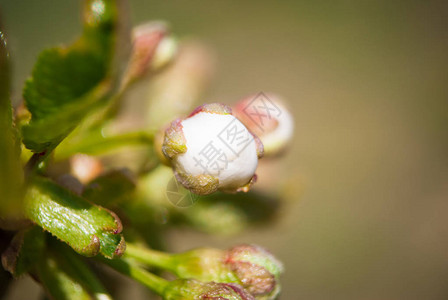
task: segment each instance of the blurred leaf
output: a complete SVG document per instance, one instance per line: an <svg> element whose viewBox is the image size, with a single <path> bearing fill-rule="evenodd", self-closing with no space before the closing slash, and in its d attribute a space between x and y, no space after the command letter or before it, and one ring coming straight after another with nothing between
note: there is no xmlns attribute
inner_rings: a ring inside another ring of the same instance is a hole
<svg viewBox="0 0 448 300"><path fill-rule="evenodd" d="M281 204L280 198L271 195L261 194L251 190L249 193L239 193L235 194L217 193L203 197L200 197L194 205L185 209L172 209L177 216L176 221L190 225L199 230L212 234L224 234L229 235L237 233L241 231L250 225L258 225L267 224L274 219L278 212Z"/></svg>
<svg viewBox="0 0 448 300"><path fill-rule="evenodd" d="M204 198L203 205L212 205L215 203L228 203L245 214L246 218L250 224L262 225L274 220L281 207L282 197L277 193L258 192L255 190L246 193L229 194L223 193L216 193Z"/></svg>
<svg viewBox="0 0 448 300"><path fill-rule="evenodd" d="M82 259L78 256L69 248L65 247L57 241L51 245L53 249L49 250L37 266L36 275L48 294L53 299L103 299L111 299L99 280ZM53 245L58 243L61 245Z"/></svg>
<svg viewBox="0 0 448 300"><path fill-rule="evenodd" d="M240 209L229 203L222 202L208 203L202 203L199 201L194 206L189 208L184 211L179 210L179 212L182 216L184 221L196 229L211 234L218 234L231 235L242 231L248 225L248 221L244 212Z"/></svg>
<svg viewBox="0 0 448 300"><path fill-rule="evenodd" d="M40 227L34 226L33 227L20 231L15 235L7 249L2 253L2 261L3 267L16 277L17 277L29 271L41 259L45 245L45 234Z"/></svg>
<svg viewBox="0 0 448 300"><path fill-rule="evenodd" d="M121 7L125 1L101 0L86 0L84 6L84 31L80 39L70 46L50 49L43 51L40 55L34 67L31 78L25 84L23 95L27 106L32 115L30 122L22 127L25 146L37 153L50 152L75 128L88 113L104 104L118 89L118 84L121 73L119 60L124 58L123 52L129 42L129 38L124 29L123 14Z"/></svg>
<svg viewBox="0 0 448 300"><path fill-rule="evenodd" d="M83 193L84 198L96 204L104 206L109 206L115 204L121 200L127 199L135 189L135 183L129 170L124 169L122 170L115 170L96 178L88 184Z"/></svg>
<svg viewBox="0 0 448 300"><path fill-rule="evenodd" d="M15 131L13 127L12 116L12 109L10 99L10 75L9 54L6 47L7 43L6 38L0 27L0 147L1 151L0 158L0 218L11 217L17 217L21 208L23 174L20 162L20 152L16 138Z"/></svg>
<svg viewBox="0 0 448 300"><path fill-rule="evenodd" d="M124 202L120 207L129 219L126 223L130 223L125 232L126 239L136 240L143 239L147 245L154 249L162 250L166 250L166 241L165 239L169 214L168 210L166 208L159 206L149 206L148 204L141 201Z"/></svg>
<svg viewBox="0 0 448 300"><path fill-rule="evenodd" d="M47 179L41 178L35 178L25 198L25 212L28 218L55 236L69 245L77 252L86 256L93 256L99 253L108 258L113 258L122 255L125 249L125 241L121 234L122 227L121 222L115 214L99 206L94 205L82 198L61 187Z"/></svg>

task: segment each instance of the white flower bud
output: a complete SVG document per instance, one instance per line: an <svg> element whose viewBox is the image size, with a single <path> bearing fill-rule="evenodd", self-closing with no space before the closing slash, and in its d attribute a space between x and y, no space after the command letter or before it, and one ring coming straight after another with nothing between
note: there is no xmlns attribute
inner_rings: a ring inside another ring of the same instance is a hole
<svg viewBox="0 0 448 300"><path fill-rule="evenodd" d="M264 148L264 154L267 156L273 156L283 152L288 146L293 137L294 123L293 118L291 114L278 96L273 94L268 94L260 93L245 98L237 103L233 109L234 113L242 123L259 137L263 144Z"/></svg>
<svg viewBox="0 0 448 300"><path fill-rule="evenodd" d="M198 194L209 194L218 190L230 192L241 191L248 191L251 185L256 179L255 172L258 163L258 159L262 154L263 150L261 142L236 118L232 115L229 107L222 104L209 104L198 107L187 119L174 121L166 131L162 151L170 160L178 179L185 187Z"/></svg>

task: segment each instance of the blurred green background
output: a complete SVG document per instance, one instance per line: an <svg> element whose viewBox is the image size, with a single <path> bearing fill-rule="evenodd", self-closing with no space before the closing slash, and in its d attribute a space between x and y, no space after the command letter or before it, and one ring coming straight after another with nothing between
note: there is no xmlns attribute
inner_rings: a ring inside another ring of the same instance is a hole
<svg viewBox="0 0 448 300"><path fill-rule="evenodd" d="M415 0L391 1L322 1L155 1L133 0L130 4L133 24L137 24L150 19L164 19L172 25L172 30L178 37L193 36L205 42L214 50L217 62L216 76L203 102L233 102L246 95L261 91L278 93L284 96L293 111L296 123L295 139L289 153L279 162L282 181L296 181L304 190L294 195L275 225L247 231L235 237L226 238L184 231L169 237L172 250L177 251L205 245L224 247L241 242L257 243L267 247L285 263L282 299L448 299L448 2ZM23 0L0 0L1 20L7 31L14 64L14 88L16 104L20 99L20 91L24 80L29 74L37 54L45 47L71 41L79 32L79 1ZM9 299L29 299L25 292L37 293L37 287L28 280L10 291Z"/></svg>

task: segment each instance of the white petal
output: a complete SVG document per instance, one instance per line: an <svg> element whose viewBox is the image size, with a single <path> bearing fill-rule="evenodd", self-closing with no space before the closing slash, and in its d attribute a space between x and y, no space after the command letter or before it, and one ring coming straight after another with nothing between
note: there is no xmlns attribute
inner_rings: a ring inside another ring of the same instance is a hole
<svg viewBox="0 0 448 300"><path fill-rule="evenodd" d="M189 118L182 121L183 131L186 140L187 152L176 157L176 166L186 173L193 175L208 174L212 175L219 179L219 188L223 190L229 189L229 190L241 187L248 183L254 174L258 163L255 141L253 137L244 125L232 115L226 115L204 112L200 112Z"/></svg>

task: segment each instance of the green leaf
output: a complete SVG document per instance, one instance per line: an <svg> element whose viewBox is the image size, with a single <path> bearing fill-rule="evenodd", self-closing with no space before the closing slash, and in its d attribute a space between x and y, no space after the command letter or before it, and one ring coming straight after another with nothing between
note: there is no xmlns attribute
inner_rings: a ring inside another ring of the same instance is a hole
<svg viewBox="0 0 448 300"><path fill-rule="evenodd" d="M37 266L36 275L47 293L53 299L111 299L103 286L99 280L82 259L73 252L70 248L62 247L64 245L53 245L56 243L51 243L53 249L49 250Z"/></svg>
<svg viewBox="0 0 448 300"><path fill-rule="evenodd" d="M45 234L40 227L33 226L33 227L20 231L15 235L7 249L2 253L2 261L3 267L11 273L15 278L29 271L41 259L45 245Z"/></svg>
<svg viewBox="0 0 448 300"><path fill-rule="evenodd" d="M124 60L129 43L129 36L124 27L122 8L124 1L104 0L86 0L84 4L83 34L72 46L47 49L40 54L32 72L31 78L26 82L23 93L26 105L32 115L30 122L22 127L23 140L27 148L37 153L49 153L89 114L94 110L102 106L117 92L121 75L120 62Z"/></svg>
<svg viewBox="0 0 448 300"><path fill-rule="evenodd" d="M9 54L6 47L7 42L4 34L0 27L0 147L1 151L0 158L0 218L18 217L21 209L22 197L22 190L23 174L19 156L20 152L12 120L12 111L10 99L10 73Z"/></svg>
<svg viewBox="0 0 448 300"><path fill-rule="evenodd" d="M81 98L77 99L77 102L67 104L57 113L48 115L43 119L31 119L30 123L27 124L22 127L22 135L25 146L34 152L39 153L48 153L54 149L77 125L88 112L107 99L108 92L110 88L108 82L101 83Z"/></svg>
<svg viewBox="0 0 448 300"><path fill-rule="evenodd" d="M114 213L102 207L95 205L76 195L47 179L36 177L31 185L25 198L25 213L28 218L59 239L72 247L77 253L87 256L94 256L99 253L108 258L113 258L123 255L125 248L125 242L123 236L120 234L122 229L121 221Z"/></svg>
<svg viewBox="0 0 448 300"><path fill-rule="evenodd" d="M32 114L33 120L36 121L43 119L49 115L56 114L62 106L76 101L93 88L104 78L107 66L103 58L90 51L83 49L70 49L55 48L44 50L39 56L31 77L25 84L23 95L28 108Z"/></svg>

